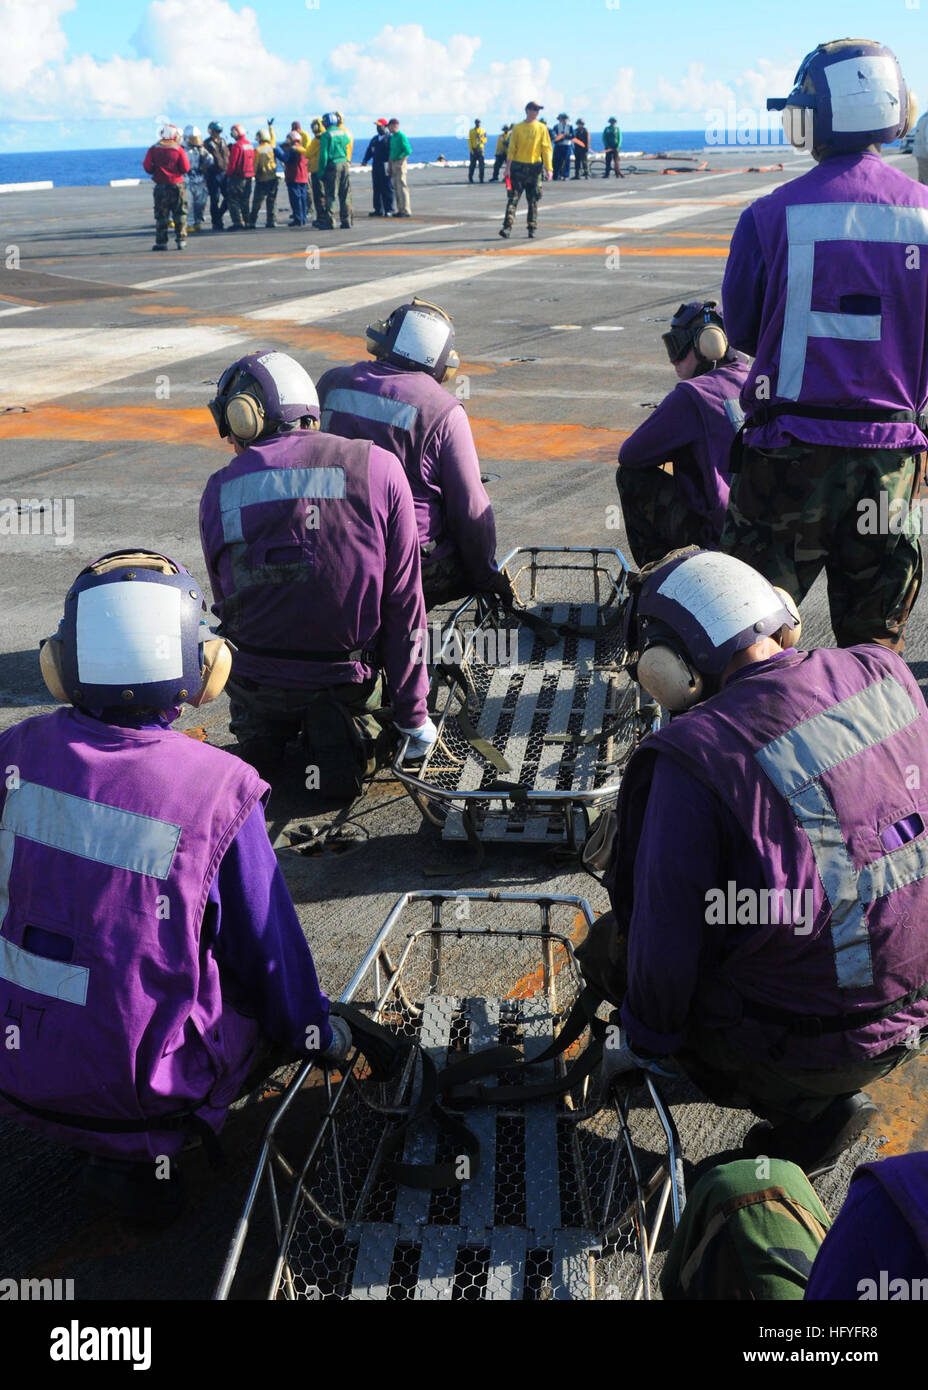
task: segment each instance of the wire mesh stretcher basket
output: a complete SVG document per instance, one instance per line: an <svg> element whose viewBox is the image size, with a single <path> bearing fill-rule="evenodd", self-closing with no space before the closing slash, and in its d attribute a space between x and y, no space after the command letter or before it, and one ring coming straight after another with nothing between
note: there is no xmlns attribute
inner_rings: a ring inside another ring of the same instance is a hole
<svg viewBox="0 0 928 1390"><path fill-rule="evenodd" d="M479 595L466 601L432 637L434 673L429 699L440 737L418 767L403 764L404 744L393 769L426 818L442 826L443 839L582 845L592 812L617 794L623 767L639 742L657 724L658 710L645 702L626 670L621 618L628 567L620 550L539 546L516 548L503 560L531 626L514 613L490 607Z"/></svg>
<svg viewBox="0 0 928 1390"><path fill-rule="evenodd" d="M399 1077L378 1082L358 1053L342 1075L305 1063L273 1115L216 1294L227 1299L240 1272L256 1205L265 1187L273 1216L276 1261L266 1285L267 1297L289 1300L598 1300L651 1297L651 1256L668 1211L675 1228L683 1201L682 1164L675 1125L650 1077L635 1089L601 1094L592 1077L558 1095L458 1109L452 1099L444 1102L453 1122L461 1119L479 1143L478 1155L464 1156L432 1114L407 1124L423 1074L413 1047ZM412 892L398 900L342 998L421 1050L439 1068L502 1042L511 1044L530 1062L560 1030L584 986L572 942L594 919L585 899L485 892L449 893ZM465 1180L439 1189L405 1185L388 1175L391 1141L405 1164L450 1164ZM323 1113L285 1144L280 1134L296 1100L315 1084ZM562 1071L588 1042L584 1032L563 1057L527 1070L540 1083ZM504 1072L489 1084L507 1084Z"/></svg>

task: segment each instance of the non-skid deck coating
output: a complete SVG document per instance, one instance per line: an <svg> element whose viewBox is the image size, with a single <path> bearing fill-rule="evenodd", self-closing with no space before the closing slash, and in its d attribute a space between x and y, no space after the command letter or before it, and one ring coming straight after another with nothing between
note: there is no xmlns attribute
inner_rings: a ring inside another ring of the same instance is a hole
<svg viewBox="0 0 928 1390"><path fill-rule="evenodd" d="M478 735L493 746L509 766L509 770L498 769L465 738L454 713L449 713L440 740L423 764L422 779L442 793L441 802L450 802L456 793L486 789L503 780L537 792L589 792L614 784L637 736L635 689L619 663L621 648L615 631L598 640L574 635L563 636L548 648L529 627L485 629L489 649L513 655L512 663L489 666L479 661L480 643L466 670L473 696L466 715ZM566 838L565 817L574 813L578 834L582 837L583 816L570 810L537 812L529 802L517 801L500 810L500 802L478 804L470 816L480 839L502 841L517 835L522 841L549 842ZM603 619L597 604L545 604L532 611L553 624L570 623L591 626ZM443 829L444 839L467 839L461 807L450 807ZM517 649L510 653L509 640L517 637Z"/></svg>

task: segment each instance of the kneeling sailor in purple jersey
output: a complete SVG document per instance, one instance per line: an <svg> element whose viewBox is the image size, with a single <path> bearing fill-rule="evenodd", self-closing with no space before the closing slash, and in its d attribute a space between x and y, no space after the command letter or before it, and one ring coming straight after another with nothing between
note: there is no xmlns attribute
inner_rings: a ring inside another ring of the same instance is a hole
<svg viewBox="0 0 928 1390"><path fill-rule="evenodd" d="M642 575L629 640L641 686L677 718L644 740L626 767L617 808L615 857L606 881L621 936L627 934L627 981L621 1014L632 1050L640 1057L673 1056L703 1092L719 1104L751 1109L773 1124L755 1127L745 1141L745 1153L789 1158L811 1173L829 1165L866 1125L875 1110L862 1088L916 1054L928 1041L928 796L910 772L928 759L928 709L906 662L876 642L841 650L795 650L799 619L791 599L742 562L715 552L683 551Z"/></svg>
<svg viewBox="0 0 928 1390"><path fill-rule="evenodd" d="M180 1183L155 1181L154 1160L171 1164L191 1130L213 1144L230 1104L283 1060L332 1047L333 1030L309 949L269 842L262 809L268 786L241 760L171 729L183 703L199 706L221 693L229 668L229 648L206 627L206 604L198 584L185 568L154 552L113 552L83 570L68 593L59 632L42 645L41 666L49 691L69 708L26 720L0 735L0 758L9 775L0 786L0 969L10 1018L18 1018L18 1046L0 1049L0 1111L50 1138L92 1153L97 1186L121 1191L130 1215L174 1215L181 1204ZM345 1024L334 1020L343 1045Z"/></svg>
<svg viewBox="0 0 928 1390"><path fill-rule="evenodd" d="M743 456L733 479L722 545L801 601L824 567L834 634L839 647L875 640L902 652L904 626L921 582L918 500L928 439L928 356L924 349L928 301L928 189L882 159L880 147L906 133L915 110L893 52L870 41L842 40L820 46L804 59L789 97L768 100L768 107L782 110L785 131L793 144L812 152L816 166L755 201L740 217L732 239L722 292L730 341L755 358L740 399L746 415Z"/></svg>
<svg viewBox="0 0 928 1390"><path fill-rule="evenodd" d="M680 382L621 446L616 477L630 550L639 567L653 562L672 550L689 544L717 548L729 499L729 452L744 419L739 397L748 374L747 358L730 348L715 301L681 303L662 339ZM673 463L672 474L662 469L664 463Z"/></svg>
<svg viewBox="0 0 928 1390"><path fill-rule="evenodd" d="M348 440L318 431L319 404L313 381L293 358L274 351L252 354L233 364L222 376L210 409L222 437L231 439L236 457L209 479L200 504L201 539L222 632L236 647L230 679L231 727L247 759L271 775L280 771L288 740L302 735L308 771L306 786L339 800L356 796L377 758L383 725L391 719L399 731L411 737L410 756L421 756L436 735L426 709L428 678L421 656L425 620L413 499L399 459L366 440Z"/></svg>
<svg viewBox="0 0 928 1390"><path fill-rule="evenodd" d="M368 439L400 458L412 491L421 552L423 590L427 609L476 592L492 592L511 599L510 583L497 567L495 521L490 501L481 480L480 466L467 416L461 403L441 387L456 371L460 361L454 349L454 328L448 315L435 305L416 299L395 309L388 319L367 327L367 347L377 360L329 370L318 382L323 429L348 439Z"/></svg>

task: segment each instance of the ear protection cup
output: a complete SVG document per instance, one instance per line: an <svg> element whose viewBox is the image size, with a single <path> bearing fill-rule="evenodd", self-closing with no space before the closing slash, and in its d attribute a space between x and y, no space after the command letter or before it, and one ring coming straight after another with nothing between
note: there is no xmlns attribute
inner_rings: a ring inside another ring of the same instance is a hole
<svg viewBox="0 0 928 1390"><path fill-rule="evenodd" d="M789 143L796 148L806 150L811 150L813 141L813 112L809 108L785 106L782 112L781 121L784 132Z"/></svg>
<svg viewBox="0 0 928 1390"><path fill-rule="evenodd" d="M917 100L913 92L907 88L907 100L905 122L903 129L901 130L899 138L904 137L909 131L913 129L918 117L918 105Z"/></svg>
<svg viewBox="0 0 928 1390"><path fill-rule="evenodd" d="M204 642L204 657L203 682L197 695L186 703L196 708L215 700L225 687L232 667L232 654L229 646L221 637Z"/></svg>
<svg viewBox="0 0 928 1390"><path fill-rule="evenodd" d="M61 703L70 704L71 700L64 687L61 660L62 645L56 636L44 640L40 647L40 669L45 684L52 696Z"/></svg>
<svg viewBox="0 0 928 1390"><path fill-rule="evenodd" d="M231 433L244 442L250 442L259 436L264 426L265 414L263 405L256 396L243 392L232 396L225 404L225 419Z"/></svg>
<svg viewBox="0 0 928 1390"><path fill-rule="evenodd" d="M378 320L367 326L366 333L366 351L373 356L376 357L383 352L388 329L388 321Z"/></svg>
<svg viewBox="0 0 928 1390"><path fill-rule="evenodd" d="M703 676L696 671L675 651L665 643L658 643L646 649L639 659L637 665L637 680L644 690L662 706L672 713L684 712L701 699L704 688Z"/></svg>
<svg viewBox="0 0 928 1390"><path fill-rule="evenodd" d="M718 324L708 323L698 333L694 342L694 347L698 358L714 362L723 358L727 353L729 346L727 337L723 329Z"/></svg>
<svg viewBox="0 0 928 1390"><path fill-rule="evenodd" d="M442 378L442 383L449 381L455 376L460 366L460 359L458 354L453 349L449 354L448 360Z"/></svg>
<svg viewBox="0 0 928 1390"><path fill-rule="evenodd" d="M796 647L801 636L802 624L798 608L791 596L783 588L773 585L774 590L781 598L785 606L794 618L794 623L791 627L784 625L774 636L784 650Z"/></svg>

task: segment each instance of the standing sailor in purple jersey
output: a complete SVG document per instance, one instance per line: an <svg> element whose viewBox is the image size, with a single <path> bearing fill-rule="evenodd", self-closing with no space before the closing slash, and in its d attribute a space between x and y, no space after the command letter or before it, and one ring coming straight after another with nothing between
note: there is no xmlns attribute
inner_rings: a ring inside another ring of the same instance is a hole
<svg viewBox="0 0 928 1390"><path fill-rule="evenodd" d="M183 702L199 707L221 693L229 668L229 648L206 627L204 595L189 572L161 554L123 551L106 555L82 571L69 592L58 633L41 646L42 673L54 698L72 707L27 720L0 735L0 757L8 774L0 786L0 970L6 1018L17 1020L16 1046L0 1049L0 1112L47 1136L95 1155L86 1173L93 1189L119 1198L127 1214L142 1219L173 1216L183 1203L180 1183L160 1181L191 1130L213 1143L232 1101L286 1058L333 1047L328 1001L319 989L313 961L268 840L262 809L268 786L241 760L170 729ZM334 1019L343 1056L346 1024Z"/></svg>
<svg viewBox="0 0 928 1390"><path fill-rule="evenodd" d="M750 1108L772 1123L755 1127L745 1139L744 1154L789 1158L809 1172L822 1171L864 1129L875 1109L861 1088L922 1050L928 1040L928 791L913 786L911 772L928 760L928 709L905 661L875 642L844 650L795 651L799 618L792 601L745 564L725 554L684 550L641 576L628 647L637 654L637 680L664 708L681 716L645 740L625 769L617 810L615 856L606 880L621 939L627 932L627 980L621 1017L639 1066L670 1055L717 1104Z"/></svg>
<svg viewBox="0 0 928 1390"><path fill-rule="evenodd" d="M412 491L421 552L422 581L427 609L474 592L493 592L511 599L511 586L497 568L495 522L490 500L481 481L480 466L467 416L460 402L441 387L459 368L452 321L443 310L421 299L397 307L386 321L376 322L367 328L367 350L378 360L331 369L318 381L323 429L348 439L368 439L400 458Z"/></svg>
<svg viewBox="0 0 928 1390"><path fill-rule="evenodd" d="M222 376L210 409L222 438L231 438L236 457L208 480L200 505L201 538L221 629L236 647L230 679L231 727L247 759L269 773L281 767L288 739L301 734L308 765L307 786L338 799L359 795L364 776L373 771L386 719L411 738L409 757L422 756L436 734L426 710L427 672L419 657L425 624L414 508L408 484L397 457L365 441L344 440L318 431L319 403L313 382L297 361L280 352L265 352L239 359ZM387 676L390 708L386 710L380 672Z"/></svg>
<svg viewBox="0 0 928 1390"><path fill-rule="evenodd" d="M733 478L722 548L755 566L800 602L825 566L832 625L840 647L874 639L902 652L904 626L919 588L923 561L909 506L917 497L928 438L925 411L928 400L928 190L882 160L879 147L908 130L915 111L893 53L871 41L843 40L820 46L802 62L790 97L767 102L783 111L784 127L793 144L811 150L817 167L758 200L742 214L733 236L722 293L730 342L756 358L740 399L747 415L742 465Z"/></svg>
<svg viewBox="0 0 928 1390"><path fill-rule="evenodd" d="M639 567L656 561L669 551L692 543L713 549L719 544L729 493L729 456L734 438L744 419L739 397L748 373L747 359L730 348L715 301L682 303L662 339L680 382L621 446L616 479L631 551ZM666 473L660 465L671 462L674 472Z"/></svg>

